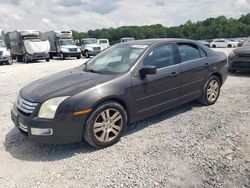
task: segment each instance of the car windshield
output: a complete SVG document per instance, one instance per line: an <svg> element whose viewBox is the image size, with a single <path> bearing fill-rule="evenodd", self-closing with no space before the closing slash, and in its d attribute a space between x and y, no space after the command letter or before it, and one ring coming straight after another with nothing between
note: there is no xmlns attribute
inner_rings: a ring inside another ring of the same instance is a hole
<svg viewBox="0 0 250 188"><path fill-rule="evenodd" d="M102 44L107 44L107 40L99 40L99 43Z"/></svg>
<svg viewBox="0 0 250 188"><path fill-rule="evenodd" d="M69 45L75 45L74 41L71 39L62 39L64 40L60 40L60 44L64 46Z"/></svg>
<svg viewBox="0 0 250 188"><path fill-rule="evenodd" d="M5 45L3 41L0 41L0 47L5 47Z"/></svg>
<svg viewBox="0 0 250 188"><path fill-rule="evenodd" d="M250 37L248 37L245 41L242 46L250 46Z"/></svg>
<svg viewBox="0 0 250 188"><path fill-rule="evenodd" d="M127 72L139 57L145 50L148 46L146 45L121 44L120 44L119 44L100 54L85 64L85 71L100 73L107 74L119 74Z"/></svg>
<svg viewBox="0 0 250 188"><path fill-rule="evenodd" d="M83 44L98 44L98 43L97 39L86 39L82 40L83 42Z"/></svg>

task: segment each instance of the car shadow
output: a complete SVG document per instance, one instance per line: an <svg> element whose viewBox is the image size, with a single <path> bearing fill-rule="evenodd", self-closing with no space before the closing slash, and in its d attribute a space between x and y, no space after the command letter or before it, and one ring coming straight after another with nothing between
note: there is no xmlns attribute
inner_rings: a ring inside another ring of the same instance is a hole
<svg viewBox="0 0 250 188"><path fill-rule="evenodd" d="M99 150L92 147L87 143L83 141L79 143L72 144L58 145L52 145L40 144L29 141L25 136L23 136L17 128L14 128L6 135L4 145L5 151L11 154L15 158L20 160L29 161L56 161L71 157L79 153L90 153ZM184 113L197 107L202 107L198 102L192 102L153 116L144 120L133 123L129 125L126 131L124 136L127 136L143 129L150 126L178 115Z"/></svg>

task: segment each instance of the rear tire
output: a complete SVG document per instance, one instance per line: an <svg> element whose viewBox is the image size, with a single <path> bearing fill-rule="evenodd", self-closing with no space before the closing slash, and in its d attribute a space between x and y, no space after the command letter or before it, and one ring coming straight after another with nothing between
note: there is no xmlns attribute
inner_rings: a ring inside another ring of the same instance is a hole
<svg viewBox="0 0 250 188"><path fill-rule="evenodd" d="M218 77L213 75L208 79L203 88L203 91L201 96L198 100L201 104L206 105L206 106L214 104L218 99L219 98L221 85L220 81Z"/></svg>
<svg viewBox="0 0 250 188"><path fill-rule="evenodd" d="M85 58L89 58L90 56L88 51L84 51L86 52L84 54Z"/></svg>
<svg viewBox="0 0 250 188"><path fill-rule="evenodd" d="M112 101L108 101L101 104L90 114L84 128L83 136L86 141L92 146L98 148L104 148L112 145L119 141L125 130L127 123L127 114L124 108L118 103Z"/></svg>
<svg viewBox="0 0 250 188"><path fill-rule="evenodd" d="M229 43L227 47L229 48L232 48L232 45L230 44Z"/></svg>
<svg viewBox="0 0 250 188"><path fill-rule="evenodd" d="M212 48L216 48L216 45L212 45Z"/></svg>
<svg viewBox="0 0 250 188"><path fill-rule="evenodd" d="M50 60L48 57L46 60L45 58L46 62L47 62L51 61Z"/></svg>
<svg viewBox="0 0 250 188"><path fill-rule="evenodd" d="M17 62L22 62L23 58L21 55L18 55L16 56Z"/></svg>
<svg viewBox="0 0 250 188"><path fill-rule="evenodd" d="M81 59L81 55L80 55L76 57L78 58L76 59Z"/></svg>

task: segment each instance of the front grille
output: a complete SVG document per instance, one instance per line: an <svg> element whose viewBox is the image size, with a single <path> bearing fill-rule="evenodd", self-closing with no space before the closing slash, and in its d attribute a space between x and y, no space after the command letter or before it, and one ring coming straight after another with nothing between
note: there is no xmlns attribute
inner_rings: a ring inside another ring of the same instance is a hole
<svg viewBox="0 0 250 188"><path fill-rule="evenodd" d="M17 98L16 103L16 105L19 111L20 110L23 114L28 115L29 115L33 113L38 104L39 103L36 103L30 102L24 99L19 95Z"/></svg>
<svg viewBox="0 0 250 188"><path fill-rule="evenodd" d="M72 52L77 52L77 48L69 48L69 51Z"/></svg>
<svg viewBox="0 0 250 188"><path fill-rule="evenodd" d="M102 49L99 47L93 47L94 51L100 51Z"/></svg>

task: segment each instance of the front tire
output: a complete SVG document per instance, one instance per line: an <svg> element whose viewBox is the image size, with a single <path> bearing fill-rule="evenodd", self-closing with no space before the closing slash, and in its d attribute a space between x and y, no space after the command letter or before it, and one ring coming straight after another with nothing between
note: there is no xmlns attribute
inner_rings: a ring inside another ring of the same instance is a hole
<svg viewBox="0 0 250 188"><path fill-rule="evenodd" d="M12 65L13 63L13 59L11 59L7 61L6 64L8 65Z"/></svg>
<svg viewBox="0 0 250 188"><path fill-rule="evenodd" d="M65 60L65 57L63 53L60 53L60 58L61 60Z"/></svg>
<svg viewBox="0 0 250 188"><path fill-rule="evenodd" d="M91 114L88 119L85 126L83 136L86 141L91 145L94 147L99 148L104 148L112 145L119 141L125 130L125 128L127 124L127 114L124 108L118 103L112 101L108 101L99 105Z"/></svg>
<svg viewBox="0 0 250 188"><path fill-rule="evenodd" d="M232 48L232 45L230 44L229 43L227 47L229 48Z"/></svg>
<svg viewBox="0 0 250 188"><path fill-rule="evenodd" d="M30 63L31 61L28 56L29 55L25 55L24 58L24 62L26 63Z"/></svg>
<svg viewBox="0 0 250 188"><path fill-rule="evenodd" d="M200 98L199 97L199 102L202 104L207 106L210 105L214 104L218 99L219 98L221 85L220 81L217 76L211 76L204 85L202 94Z"/></svg>
<svg viewBox="0 0 250 188"><path fill-rule="evenodd" d="M212 48L216 48L216 45L212 45Z"/></svg>

